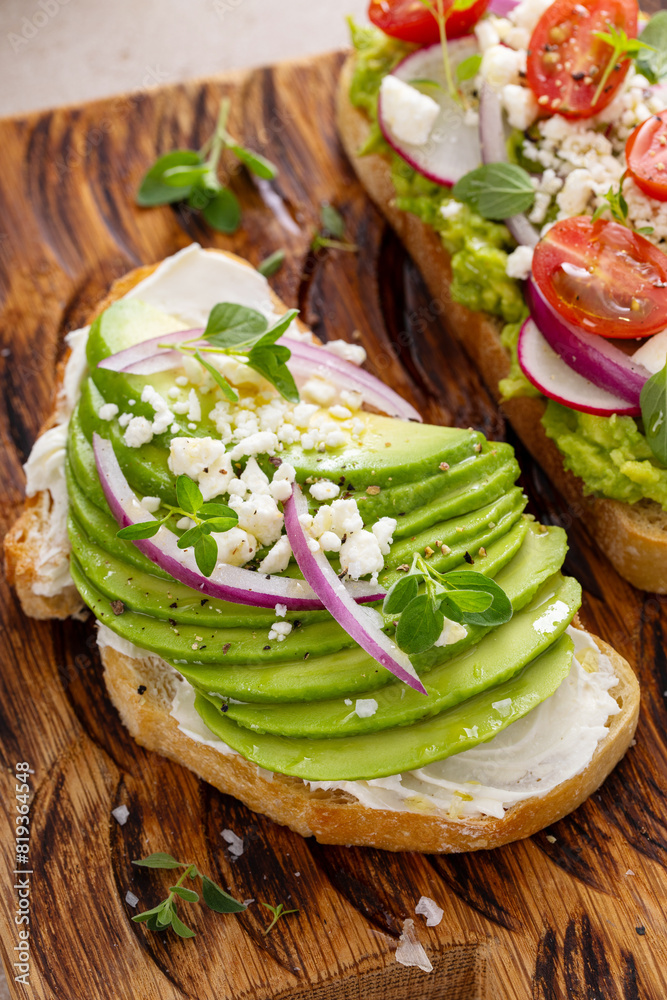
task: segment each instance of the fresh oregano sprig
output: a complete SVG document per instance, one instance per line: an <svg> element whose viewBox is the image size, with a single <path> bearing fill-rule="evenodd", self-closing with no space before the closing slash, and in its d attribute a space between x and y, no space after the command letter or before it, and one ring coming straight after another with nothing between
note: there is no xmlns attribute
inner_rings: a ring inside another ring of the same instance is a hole
<svg viewBox="0 0 667 1000"><path fill-rule="evenodd" d="M661 465L667 466L667 365L648 379L641 391L640 398L641 413L644 426L644 430L648 444L655 457Z"/></svg>
<svg viewBox="0 0 667 1000"><path fill-rule="evenodd" d="M491 627L508 622L512 615L512 606L508 597L499 585L481 573L467 570L453 571L443 574L434 569L420 554L416 554L409 572L390 587L383 601L383 614L397 622L395 639L400 649L409 654L418 654L430 649L442 634L445 617L458 623Z"/></svg>
<svg viewBox="0 0 667 1000"><path fill-rule="evenodd" d="M320 249L335 249L350 252L358 252L358 246L345 240L345 222L340 212L328 202L323 202L320 207L320 229L315 235L311 243L311 248L314 252Z"/></svg>
<svg viewBox="0 0 667 1000"><path fill-rule="evenodd" d="M196 936L195 932L181 921L177 913L177 900L196 903L200 901L199 893L183 885L188 877L192 880L200 878L204 903L211 909L219 913L238 913L246 910L246 905L234 899L207 876L200 872L195 863L184 863L163 852L158 852L140 860L132 860L133 865L155 869L185 869L176 883L169 887L169 895L155 907L132 916L134 922L145 923L151 931L164 931L170 926L179 937L190 938Z"/></svg>
<svg viewBox="0 0 667 1000"><path fill-rule="evenodd" d="M612 52L608 59L603 73L598 84L592 103L593 107L600 98L609 79L616 66L625 59L634 58L644 50L655 51L654 47L637 38L629 38L626 32L622 29L617 28L613 23L607 21L608 32L597 31L593 33L594 37L604 42L611 47Z"/></svg>
<svg viewBox="0 0 667 1000"><path fill-rule="evenodd" d="M264 902L260 902L260 905L268 909L273 914L273 918L271 922L263 932L264 936L268 935L282 917L284 917L290 914L299 912L298 909L285 910L283 902L275 906Z"/></svg>
<svg viewBox="0 0 667 1000"><path fill-rule="evenodd" d="M623 182L627 173L624 172L620 179L617 189L612 185L604 196L606 204L599 205L593 214L592 221L594 222L601 217L604 212L609 211L614 221L629 228L633 228L628 224L628 205L623 193ZM643 235L650 235L653 231L653 227L643 227L635 231Z"/></svg>
<svg viewBox="0 0 667 1000"><path fill-rule="evenodd" d="M466 203L478 212L483 218L500 221L516 214L520 214L529 210L534 202L535 190L530 176L526 170L516 164L506 163L491 163L472 170L459 179L452 189L452 194L455 199Z"/></svg>
<svg viewBox="0 0 667 1000"><path fill-rule="evenodd" d="M276 343L289 327L298 314L298 310L289 310L270 328L265 315L251 308L234 303L224 302L215 305L210 312L204 333L177 345L164 343L157 346L171 350L176 349L195 358L212 376L227 399L238 402L238 394L220 372L204 358L205 353L228 355L244 361L265 378L290 402L298 402L300 397L294 380L286 364L292 354L288 348ZM206 341L206 345L201 344L202 339Z"/></svg>
<svg viewBox="0 0 667 1000"><path fill-rule="evenodd" d="M133 541L152 537L175 515L189 517L195 524L181 535L177 543L179 548L184 549L194 546L194 553L197 566L204 575L208 577L212 574L218 559L218 546L211 536L211 532L224 532L238 525L238 515L233 509L223 504L212 502L204 502L202 493L197 484L186 475L180 475L176 481L176 492L178 507L163 503L168 512L160 519L139 522L120 529L117 533L117 537Z"/></svg>
<svg viewBox="0 0 667 1000"><path fill-rule="evenodd" d="M250 171L262 180L273 180L278 174L276 166L263 156L241 145L227 130L230 107L230 98L222 98L215 130L200 150L176 150L159 157L142 179L136 198L140 206L147 207L186 201L190 207L200 211L205 219L213 228L228 234L237 231L241 220L241 210L238 200L230 188L222 184L218 176L220 160L223 151L228 150Z"/></svg>

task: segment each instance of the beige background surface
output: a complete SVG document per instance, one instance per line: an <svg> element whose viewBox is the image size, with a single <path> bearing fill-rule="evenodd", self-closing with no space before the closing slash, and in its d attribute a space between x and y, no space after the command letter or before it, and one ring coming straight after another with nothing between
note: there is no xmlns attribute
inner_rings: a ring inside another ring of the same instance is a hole
<svg viewBox="0 0 667 1000"><path fill-rule="evenodd" d="M344 46L347 41L346 14L364 17L368 0L213 0L7 0L0 0L0 116L88 100L129 90L213 74L232 68L254 66ZM8 988L0 968L0 1000L9 1000Z"/></svg>

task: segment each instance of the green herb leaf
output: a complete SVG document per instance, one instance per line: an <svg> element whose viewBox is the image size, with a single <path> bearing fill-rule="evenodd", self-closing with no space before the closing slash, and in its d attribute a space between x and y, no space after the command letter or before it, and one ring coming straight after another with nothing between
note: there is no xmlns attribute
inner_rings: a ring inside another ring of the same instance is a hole
<svg viewBox="0 0 667 1000"><path fill-rule="evenodd" d="M284 263L286 256L284 249L277 250L262 261L257 268L258 272L267 278L272 276L278 272Z"/></svg>
<svg viewBox="0 0 667 1000"><path fill-rule="evenodd" d="M289 914L298 912L298 909L286 910L284 908L284 904L280 903L275 907L268 903L260 902L260 904L269 910L273 915L273 919L263 933L266 937L281 918Z"/></svg>
<svg viewBox="0 0 667 1000"><path fill-rule="evenodd" d="M216 542L207 534L201 534L201 537L195 542L194 553L196 562L199 569L205 577L210 577L217 563L218 551Z"/></svg>
<svg viewBox="0 0 667 1000"><path fill-rule="evenodd" d="M415 78L410 80L409 79L409 84L417 88L422 87L428 87L440 90L443 90L442 85L438 81L428 78Z"/></svg>
<svg viewBox="0 0 667 1000"><path fill-rule="evenodd" d="M214 306L209 315L203 338L209 341L215 347L226 348L246 343L254 338L255 334L262 334L267 330L268 324L266 317L262 313L248 307L232 303L224 302Z"/></svg>
<svg viewBox="0 0 667 1000"><path fill-rule="evenodd" d="M205 360L198 350L194 352L194 356L205 369L212 377L227 399L233 402L237 402L239 398L238 394L233 388L228 381L215 367Z"/></svg>
<svg viewBox="0 0 667 1000"><path fill-rule="evenodd" d="M459 587L470 588L474 591L482 591L491 596L492 600L487 609L480 612L474 611L465 613L463 621L467 624L473 624L487 626L495 626L503 624L511 619L513 613L512 604L504 590L493 580L488 578L484 574L473 571L461 570L445 574L444 579L447 583Z"/></svg>
<svg viewBox="0 0 667 1000"><path fill-rule="evenodd" d="M170 187L181 188L190 187L199 183L202 179L207 169L205 165L196 166L176 165L165 170L162 176L163 182Z"/></svg>
<svg viewBox="0 0 667 1000"><path fill-rule="evenodd" d="M286 400L297 403L300 399L298 390L293 378L285 362L291 355L288 349L280 346L264 347L264 346L252 348L248 355L248 365L258 372L272 384Z"/></svg>
<svg viewBox="0 0 667 1000"><path fill-rule="evenodd" d="M207 533L214 532L218 533L227 531L234 527L238 524L238 515L234 512L230 510L230 516L226 517L222 517L210 518L202 525L202 529L205 529Z"/></svg>
<svg viewBox="0 0 667 1000"><path fill-rule="evenodd" d="M603 32L597 31L593 32L593 36L609 45L612 50L599 81L591 104L595 105L601 96L610 77L615 68L626 59L634 57L643 50L652 48L647 43L636 38L630 38L623 29L619 29L608 21L609 32Z"/></svg>
<svg viewBox="0 0 667 1000"><path fill-rule="evenodd" d="M262 179L269 180L275 179L278 175L278 168L269 160L258 153L252 151L236 143L229 143L228 147L245 166L254 174Z"/></svg>
<svg viewBox="0 0 667 1000"><path fill-rule="evenodd" d="M171 927L179 937L186 939L192 938L196 936L195 932L185 925L180 919L174 911L171 918Z"/></svg>
<svg viewBox="0 0 667 1000"><path fill-rule="evenodd" d="M255 342L254 347L262 347L273 344L284 334L298 314L298 309L290 309L280 319ZM286 359L286 361L289 357L289 352ZM283 346L282 350L286 350Z"/></svg>
<svg viewBox="0 0 667 1000"><path fill-rule="evenodd" d="M196 514L203 502L203 497L201 491L196 483L186 475L179 475L176 481L176 494L178 503L181 509L189 513Z"/></svg>
<svg viewBox="0 0 667 1000"><path fill-rule="evenodd" d="M241 209L237 198L229 188L223 187L209 200L207 205L202 210L202 214L206 221L215 229L226 234L233 234L239 227L241 220Z"/></svg>
<svg viewBox="0 0 667 1000"><path fill-rule="evenodd" d="M643 387L640 396L640 404L645 433L649 446L655 457L663 466L667 466L667 364L664 368L649 378Z"/></svg>
<svg viewBox="0 0 667 1000"><path fill-rule="evenodd" d="M156 535L165 520L148 520L129 525L119 530L115 535L119 538L129 540L147 539Z"/></svg>
<svg viewBox="0 0 667 1000"><path fill-rule="evenodd" d="M396 630L396 641L400 649L409 654L417 654L425 651L433 646L442 632L444 625L444 614L433 600L429 594L423 594L413 599L405 608L400 616Z"/></svg>
<svg viewBox="0 0 667 1000"><path fill-rule="evenodd" d="M209 908L219 913L236 913L245 911L247 907L244 904L237 901L230 895L223 890L214 882L206 876L202 876L202 892L204 901Z"/></svg>
<svg viewBox="0 0 667 1000"><path fill-rule="evenodd" d="M387 615L400 614L406 606L418 596L418 578L414 575L407 575L399 580L391 586L386 595L383 602L383 613Z"/></svg>
<svg viewBox="0 0 667 1000"><path fill-rule="evenodd" d="M235 511L227 505L221 503L208 501L204 503L198 510L198 516L203 518L237 517Z"/></svg>
<svg viewBox="0 0 667 1000"><path fill-rule="evenodd" d="M493 599L491 595L480 590L452 590L445 593L442 598L450 605L454 604L458 611L463 612L484 612L491 606Z"/></svg>
<svg viewBox="0 0 667 1000"><path fill-rule="evenodd" d="M636 56L636 69L652 84L660 83L667 78L667 11L659 11L650 20L642 32L641 38L644 43L651 46L651 50L643 49Z"/></svg>
<svg viewBox="0 0 667 1000"><path fill-rule="evenodd" d="M179 885L169 887L170 892L171 892L188 902L198 902L200 897L197 892Z"/></svg>
<svg viewBox="0 0 667 1000"><path fill-rule="evenodd" d="M196 544L203 532L203 525L195 525L188 529L178 538L177 545L178 549L185 549Z"/></svg>
<svg viewBox="0 0 667 1000"><path fill-rule="evenodd" d="M160 907L156 915L156 920L158 927L165 928L171 925L173 919L176 914L171 899L168 898Z"/></svg>
<svg viewBox="0 0 667 1000"><path fill-rule="evenodd" d="M481 54L474 54L461 61L456 68L456 77L458 83L462 83L474 78L479 72L481 64L482 58Z"/></svg>
<svg viewBox="0 0 667 1000"><path fill-rule="evenodd" d="M173 869L183 867L188 867L187 863L180 862L167 853L159 852L150 855L145 858L131 861L135 866L144 867L155 869Z"/></svg>
<svg viewBox="0 0 667 1000"><path fill-rule="evenodd" d="M345 232L345 223L343 218L339 211L327 202L323 202L321 206L320 217L322 227L324 232L335 239L342 239Z"/></svg>
<svg viewBox="0 0 667 1000"><path fill-rule="evenodd" d="M453 187L452 194L455 199L467 203L486 219L495 220L502 220L513 215L526 212L533 204L535 192L530 176L524 169L515 164L503 163L493 163L477 168L463 176Z"/></svg>
<svg viewBox="0 0 667 1000"><path fill-rule="evenodd" d="M182 200L188 196L191 185L185 184L179 188L165 182L164 175L166 171L178 166L187 167L201 164L202 160L198 152L188 150L176 150L160 157L146 173L142 180L136 196L137 204L143 207L148 207L176 202Z"/></svg>

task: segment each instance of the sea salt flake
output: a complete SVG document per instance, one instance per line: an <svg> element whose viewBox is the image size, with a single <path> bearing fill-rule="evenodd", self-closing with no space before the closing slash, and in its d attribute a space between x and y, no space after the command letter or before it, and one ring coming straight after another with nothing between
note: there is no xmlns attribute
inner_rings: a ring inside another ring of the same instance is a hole
<svg viewBox="0 0 667 1000"><path fill-rule="evenodd" d="M231 829L223 829L221 836L229 846L229 852L231 856L236 858L241 856L244 852L244 840L236 835Z"/></svg>
<svg viewBox="0 0 667 1000"><path fill-rule="evenodd" d="M129 808L125 805L121 805L112 810L112 815L117 821L121 826L125 825L129 816Z"/></svg>
<svg viewBox="0 0 667 1000"><path fill-rule="evenodd" d="M421 896L415 909L415 915L422 915L426 917L426 925L430 927L439 925L443 917L444 911L433 899L425 896Z"/></svg>
<svg viewBox="0 0 667 1000"><path fill-rule="evenodd" d="M139 898L135 894L130 891L126 892L125 901L129 906L136 907L139 901Z"/></svg>
<svg viewBox="0 0 667 1000"><path fill-rule="evenodd" d="M418 940L414 927L414 921L408 917L403 924L403 928L395 954L396 961L405 966L415 966L426 972L433 972L433 967L423 947Z"/></svg>

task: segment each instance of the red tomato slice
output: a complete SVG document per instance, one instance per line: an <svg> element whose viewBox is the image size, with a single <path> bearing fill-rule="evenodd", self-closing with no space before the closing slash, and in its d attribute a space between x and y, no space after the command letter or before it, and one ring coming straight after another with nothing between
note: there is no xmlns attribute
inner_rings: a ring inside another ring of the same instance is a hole
<svg viewBox="0 0 667 1000"><path fill-rule="evenodd" d="M597 114L609 104L625 77L631 63L629 59L620 60L613 69L598 99L593 103L596 92L613 52L607 43L594 37L594 31L609 33L609 23L625 31L629 37L637 37L638 6L637 0L556 0L541 16L532 34L528 49L527 72L528 82L545 114L558 113L567 118L587 118Z"/></svg>
<svg viewBox="0 0 667 1000"><path fill-rule="evenodd" d="M407 42L423 45L433 44L440 40L438 25L434 17L420 0L371 0L368 12L369 18L373 24L387 34ZM466 10L451 10L446 20L446 34L448 39L457 38L469 32L485 12L490 0L475 0ZM443 0L443 9L446 13L452 5L452 0Z"/></svg>
<svg viewBox="0 0 667 1000"><path fill-rule="evenodd" d="M566 321L584 330L609 338L644 338L667 328L667 256L641 235L616 222L601 220L592 223L590 216L580 216L555 223L536 247L533 260L533 276L539 288L553 309Z"/></svg>
<svg viewBox="0 0 667 1000"><path fill-rule="evenodd" d="M633 131L626 144L627 171L634 180L638 187L651 197L660 201L667 201L667 110L652 116Z"/></svg>

